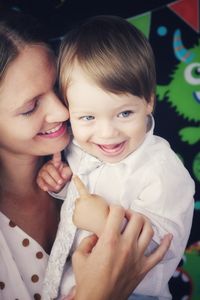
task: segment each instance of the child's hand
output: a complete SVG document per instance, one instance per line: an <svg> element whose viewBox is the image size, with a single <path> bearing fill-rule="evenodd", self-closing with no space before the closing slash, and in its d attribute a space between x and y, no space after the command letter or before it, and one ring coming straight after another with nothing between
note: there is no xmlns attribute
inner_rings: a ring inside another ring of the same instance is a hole
<svg viewBox="0 0 200 300"><path fill-rule="evenodd" d="M90 231L94 233L98 236L100 236L105 224L107 216L109 212L109 207L107 203L103 198L99 196L94 194L90 194L85 186L78 176L73 176L73 180L77 189L79 193L80 197L76 199L76 203L75 210L73 216L73 221L74 223L78 228Z"/></svg>
<svg viewBox="0 0 200 300"><path fill-rule="evenodd" d="M72 174L71 170L68 165L61 160L61 153L60 152L54 154L52 160L48 161L47 163L43 165L38 174L36 181L40 188L45 191L55 192L59 192L63 187L71 178Z"/></svg>

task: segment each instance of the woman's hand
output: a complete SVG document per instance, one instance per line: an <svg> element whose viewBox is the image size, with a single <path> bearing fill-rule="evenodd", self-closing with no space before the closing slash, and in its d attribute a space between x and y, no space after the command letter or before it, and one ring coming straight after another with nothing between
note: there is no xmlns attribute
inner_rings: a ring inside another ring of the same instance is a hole
<svg viewBox="0 0 200 300"><path fill-rule="evenodd" d="M156 264L160 262L169 248L172 236L170 235L165 236L161 244L155 252L146 257L144 253L153 236L153 231L149 221L143 215L129 211L126 212L122 207L116 206L111 206L109 214L103 231L99 239L95 236L91 236L84 239L80 244L73 256L73 266L76 282L76 293L75 300L84 300L88 299L99 300L123 300L128 298L128 297L144 277ZM121 232L122 224L125 217L129 220L122 234Z"/></svg>

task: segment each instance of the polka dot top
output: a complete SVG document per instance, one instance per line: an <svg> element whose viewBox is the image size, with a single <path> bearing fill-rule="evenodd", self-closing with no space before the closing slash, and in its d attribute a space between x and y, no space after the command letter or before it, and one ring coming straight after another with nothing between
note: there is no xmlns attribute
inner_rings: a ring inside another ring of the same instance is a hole
<svg viewBox="0 0 200 300"><path fill-rule="evenodd" d="M43 280L49 256L38 243L17 226L2 213L0 211L0 300L40 300Z"/></svg>

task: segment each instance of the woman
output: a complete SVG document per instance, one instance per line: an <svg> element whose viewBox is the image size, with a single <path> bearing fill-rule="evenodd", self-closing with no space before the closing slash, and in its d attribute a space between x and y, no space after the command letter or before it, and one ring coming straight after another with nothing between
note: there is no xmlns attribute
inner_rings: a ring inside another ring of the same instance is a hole
<svg viewBox="0 0 200 300"><path fill-rule="evenodd" d="M21 16L17 13L9 16L0 16L0 159L0 283L0 299L41 299L41 292L43 279L52 245L54 241L59 221L60 203L38 187L35 180L37 173L43 162L43 157L60 151L70 142L66 127L66 122L69 116L67 110L54 92L54 87L56 79L56 70L54 54L44 41L42 30L37 23L28 16ZM170 238L166 238L160 248L148 258L144 257L144 252L152 236L152 230L149 222L140 215L125 211L119 207L112 207L104 232L98 242L94 236L83 241L73 257L75 274L77 286L75 299L92 299L97 300L126 299L130 292L153 266L162 258L168 247ZM128 225L121 236L120 229L125 214L129 221ZM68 171L68 177L72 176Z"/></svg>

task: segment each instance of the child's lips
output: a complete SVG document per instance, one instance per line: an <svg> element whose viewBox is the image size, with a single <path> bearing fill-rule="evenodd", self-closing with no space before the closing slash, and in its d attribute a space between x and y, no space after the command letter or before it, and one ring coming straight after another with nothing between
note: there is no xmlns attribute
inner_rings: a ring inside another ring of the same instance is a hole
<svg viewBox="0 0 200 300"><path fill-rule="evenodd" d="M123 151L125 143L125 141L120 143L114 144L98 144L98 147L106 154L115 155L119 154Z"/></svg>

